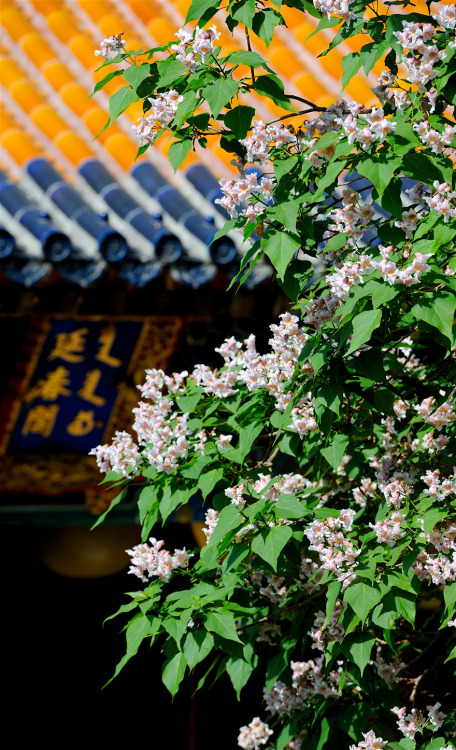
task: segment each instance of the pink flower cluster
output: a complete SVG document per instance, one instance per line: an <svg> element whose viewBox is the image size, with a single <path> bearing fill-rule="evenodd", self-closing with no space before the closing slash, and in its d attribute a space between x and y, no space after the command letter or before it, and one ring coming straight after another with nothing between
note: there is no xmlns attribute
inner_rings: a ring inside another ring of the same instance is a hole
<svg viewBox="0 0 456 750"><path fill-rule="evenodd" d="M351 531L355 511L351 509L346 509L341 511L339 518L330 517L323 520L315 519L310 526L304 532L310 542L309 549L318 553L322 569L331 571L338 574L338 580L343 581L344 589L356 576L355 569L360 551L356 549L351 541L345 537L342 530Z"/></svg>
<svg viewBox="0 0 456 750"><path fill-rule="evenodd" d="M150 114L143 118L138 118L139 126L132 125L131 128L139 138L141 145L145 143L153 143L157 136L159 130L166 128L175 115L179 104L184 98L173 89L157 97L148 99L152 106Z"/></svg>
<svg viewBox="0 0 456 750"><path fill-rule="evenodd" d="M445 52L440 50L434 45L428 45L425 43L432 40L435 30L432 24L426 23L422 24L403 21L403 31L394 33L402 47L408 54L403 55L402 62L405 68L408 81L417 86L419 90L424 90L425 85L438 75L438 71L434 69L434 65L445 57Z"/></svg>
<svg viewBox="0 0 456 750"><path fill-rule="evenodd" d="M407 497L413 493L413 486L415 482L415 476L412 474L413 466L409 472L403 471L398 471L394 469L395 463L394 458L386 457L382 461L376 476L379 489L383 492L385 498L388 504L398 510L402 507Z"/></svg>
<svg viewBox="0 0 456 750"><path fill-rule="evenodd" d="M254 120L252 123L252 134L239 142L246 148L246 160L247 162L264 164L268 159L270 150L274 147L279 149L288 144L296 144L296 138L286 127L281 124L274 124L266 125L262 120Z"/></svg>
<svg viewBox="0 0 456 750"><path fill-rule="evenodd" d="M350 144L354 144L361 147L366 150L374 143L383 143L387 136L395 130L396 123L386 118L383 108L379 107L373 107L370 114L363 113L361 121L352 114L347 115L340 124Z"/></svg>
<svg viewBox="0 0 456 750"><path fill-rule="evenodd" d="M437 180L433 184L436 191L435 195L425 197L425 201L431 210L432 210L444 216L444 223L448 223L449 219L456 217L456 208L454 202L456 198L456 191L452 191L450 186L446 183L439 184ZM456 125L455 127L455 134L456 132Z"/></svg>
<svg viewBox="0 0 456 750"><path fill-rule="evenodd" d="M325 628L324 626L326 616L324 612L318 610L312 628L308 634L314 642L311 647L325 652L327 644L334 641L341 642L345 633L343 626L338 621L344 610L344 603L338 600L335 604L329 620Z"/></svg>
<svg viewBox="0 0 456 750"><path fill-rule="evenodd" d="M284 602L288 595L288 588L285 583L285 579L281 576L269 574L260 569L252 572L249 578L250 583L258 590L258 593L266 598L273 604L280 606Z"/></svg>
<svg viewBox="0 0 456 750"><path fill-rule="evenodd" d="M203 527L203 531L206 536L208 542L216 526L218 519L219 512L211 508L207 510L205 517L205 524L206 528Z"/></svg>
<svg viewBox="0 0 456 750"><path fill-rule="evenodd" d="M90 450L89 455L95 455L99 469L105 473L113 471L127 476L138 469L141 459L138 446L134 443L131 436L125 431L121 432L117 431L111 445L108 444L100 445Z"/></svg>
<svg viewBox="0 0 456 750"><path fill-rule="evenodd" d="M396 707L390 710L398 716L397 725L400 732L406 737L413 739L416 733L422 728L429 723L433 725L435 732L442 725L445 715L439 710L441 703L437 703L433 706L427 706L428 714L427 719L422 712L414 708L407 715L407 709L404 707L400 708Z"/></svg>
<svg viewBox="0 0 456 750"><path fill-rule="evenodd" d="M451 30L455 29L456 25L456 4L444 6L444 5L439 8L437 12L431 13L432 18L437 21L438 25L444 30Z"/></svg>
<svg viewBox="0 0 456 750"><path fill-rule="evenodd" d="M456 492L456 467L454 467L454 473L453 478L446 478L440 481L440 471L437 469L433 471L428 470L421 478L427 486L424 492L437 500L444 500L447 496Z"/></svg>
<svg viewBox="0 0 456 750"><path fill-rule="evenodd" d="M182 550L177 550L172 554L163 548L164 541L153 538L149 539L150 545L147 543L140 544L125 552L131 557L131 565L128 572L140 578L143 582L147 582L149 578L157 576L163 580L168 580L175 569L181 567L185 567L193 554L186 552L185 548Z"/></svg>
<svg viewBox="0 0 456 750"><path fill-rule="evenodd" d="M356 259L353 254L342 264L335 266L335 271L329 276L328 281L331 293L336 298L343 301L347 300L352 287L363 282L363 276L373 269L372 257L362 254ZM352 236L357 235L360 230L354 227L350 227ZM348 215L344 213L341 218L344 222ZM361 230L362 235L365 230ZM339 212L342 214L343 210Z"/></svg>
<svg viewBox="0 0 456 750"><path fill-rule="evenodd" d="M101 56L108 60L114 58L120 53L124 52L125 42L121 38L124 32L118 33L120 34L113 35L108 38L104 39L100 44L101 49L94 52L94 56Z"/></svg>
<svg viewBox="0 0 456 750"><path fill-rule="evenodd" d="M431 269L430 266L426 263L427 259L432 256L432 253L423 254L417 251L412 260L411 264L401 269L398 268L396 262L391 259L391 255L395 249L391 246L385 247L379 245L382 260L372 264L381 274L383 279L391 285L398 283L407 286L413 285L419 282L421 274Z"/></svg>
<svg viewBox="0 0 456 750"><path fill-rule="evenodd" d="M382 658L381 647L377 647L376 660L371 662L378 674L387 684L390 688L395 682L398 682L401 678L399 674L402 669L406 666L404 662L400 661L400 657L397 655L393 656L390 662L387 662Z"/></svg>
<svg viewBox="0 0 456 750"><path fill-rule="evenodd" d="M264 176L259 182L257 173L247 174L236 180L229 180L222 178L219 182L223 194L222 198L216 199L215 203L219 204L226 209L232 219L237 216L237 207L254 196L257 202L255 203L250 202L247 207L240 213L253 221L263 212L266 206L264 201L269 201L272 197L272 192L275 186L274 179Z"/></svg>
<svg viewBox="0 0 456 750"><path fill-rule="evenodd" d="M360 486L352 489L353 495L355 502L361 507L365 507L367 500L367 498L371 498L375 497L375 492L377 488L377 483L372 481L370 478L363 478Z"/></svg>
<svg viewBox="0 0 456 750"><path fill-rule="evenodd" d="M448 401L446 401L439 406L435 411L431 412L431 410L435 403L435 398L431 396L422 401L421 404L414 406L414 408L426 423L430 424L437 429L441 429L446 425L450 424L456 417L456 413L453 404Z"/></svg>
<svg viewBox="0 0 456 750"><path fill-rule="evenodd" d="M423 550L417 557L411 568L421 581L430 581L437 585L442 585L456 580L456 526L450 526L442 530L435 528L426 536L426 541L434 547L439 552L443 552L451 554L451 558L446 555L436 555Z"/></svg>
<svg viewBox="0 0 456 750"><path fill-rule="evenodd" d="M403 230L408 240L412 238L417 225L420 220L426 215L426 211L418 211L414 208L402 212L402 217L401 221L395 221L394 225L399 228Z"/></svg>
<svg viewBox="0 0 456 750"><path fill-rule="evenodd" d="M368 733L363 733L364 740L360 742L356 745L351 745L349 750L380 750L388 744L388 741L376 736L374 732L371 729Z"/></svg>
<svg viewBox="0 0 456 750"><path fill-rule="evenodd" d="M267 743L270 737L273 733L267 723L261 721L259 717L255 717L248 726L244 726L240 728L240 732L237 739L238 745L240 747L244 750L256 750Z"/></svg>
<svg viewBox="0 0 456 750"><path fill-rule="evenodd" d="M438 154L442 154L446 148L450 145L456 133L456 126L445 125L443 132L441 132L431 127L428 121L426 120L413 124L413 129L419 136L422 143L426 146L430 148L433 153Z"/></svg>
<svg viewBox="0 0 456 750"><path fill-rule="evenodd" d="M327 697L337 697L339 694L339 686L340 676L342 669L338 661L339 666L337 670L333 670L324 674L325 668L325 657L322 655L316 659L305 662L292 661L290 665L292 672L292 687L299 691L304 700L309 701L320 695Z"/></svg>
<svg viewBox="0 0 456 750"><path fill-rule="evenodd" d="M378 543L385 543L390 547L394 547L396 543L405 533L401 528L401 524L404 520L406 516L395 511L390 517L376 523L375 524L369 523L369 527L375 531L376 535L376 539Z"/></svg>
<svg viewBox="0 0 456 750"><path fill-rule="evenodd" d="M347 21L356 18L356 15L350 11L350 5L353 0L313 0L314 6L323 14L327 15L328 19L334 16L338 16Z"/></svg>
<svg viewBox="0 0 456 750"><path fill-rule="evenodd" d="M219 38L220 34L214 25L205 30L197 26L193 34L181 28L175 35L179 40L179 44L172 45L171 49L176 52L176 59L183 63L187 67L191 73L195 72L199 65L206 62L207 58L214 52L215 46L214 42Z"/></svg>
<svg viewBox="0 0 456 750"><path fill-rule="evenodd" d="M436 439L434 436L434 432L428 432L423 436L422 440L416 439L411 443L412 450L425 450L432 454L443 449L447 445L449 438L441 433Z"/></svg>

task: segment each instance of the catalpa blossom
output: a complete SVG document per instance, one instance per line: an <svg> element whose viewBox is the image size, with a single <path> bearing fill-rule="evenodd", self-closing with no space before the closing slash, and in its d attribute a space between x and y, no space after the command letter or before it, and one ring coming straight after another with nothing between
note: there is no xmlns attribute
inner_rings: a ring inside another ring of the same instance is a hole
<svg viewBox="0 0 456 750"><path fill-rule="evenodd" d="M422 143L426 146L430 148L433 153L438 154L444 153L445 148L451 145L451 143L456 134L456 126L445 125L443 131L441 132L431 127L428 121L425 120L413 125L413 129L419 136ZM451 189L448 185L448 190L452 190Z"/></svg>
<svg viewBox="0 0 456 750"><path fill-rule="evenodd" d="M114 58L120 53L124 51L125 43L121 38L123 32L118 33L120 34L110 36L110 37L103 40L100 44L101 49L93 51L95 56L101 56L108 60Z"/></svg>
<svg viewBox="0 0 456 750"><path fill-rule="evenodd" d="M451 186L446 183L440 183L436 180L433 184L436 191L434 195L423 198L429 207L429 208L444 216L444 222L448 223L449 219L456 217L456 208L455 206L456 192L452 191Z"/></svg>
<svg viewBox="0 0 456 750"><path fill-rule="evenodd" d="M226 209L232 219L237 216L237 207L254 196L257 200L262 196L265 201L271 201L273 190L276 184L274 179L264 176L259 182L257 173L253 172L244 176L236 180L229 180L222 178L219 182L223 194L222 198L216 199L215 203L219 204ZM253 218L264 210L266 206L262 202L250 205L241 213L248 218Z"/></svg>
<svg viewBox="0 0 456 750"><path fill-rule="evenodd" d="M177 550L172 554L163 548L164 541L151 537L149 540L150 544L146 543L139 544L130 550L126 550L127 554L131 556L131 565L128 572L140 578L143 582L147 582L148 579L156 576L165 581L169 579L173 571L177 568L186 566L193 555L184 550Z"/></svg>
<svg viewBox="0 0 456 750"><path fill-rule="evenodd" d="M318 696L337 698L341 693L339 686L341 672L341 668L327 672L325 669L325 657L323 653L318 659L303 662L297 661L291 661L290 665L292 672L292 687L297 690L302 699L309 702Z"/></svg>
<svg viewBox="0 0 456 750"><path fill-rule="evenodd" d="M435 12L431 13L432 18L437 21L438 25L444 30L451 30L455 29L456 25L456 4L446 6L442 6Z"/></svg>
<svg viewBox="0 0 456 750"><path fill-rule="evenodd" d="M269 152L272 147L281 148L285 145L296 143L296 137L284 126L280 124L274 124L266 125L262 120L254 120L252 123L252 134L239 142L246 148L246 160L252 163L257 162L261 164L265 163L269 157Z"/></svg>
<svg viewBox="0 0 456 750"><path fill-rule="evenodd" d="M397 541L404 535L404 531L401 530L401 525L405 518L405 515L395 512L390 517L376 523L375 524L369 523L369 527L375 531L376 535L376 541L379 543L385 543L390 547L394 547Z"/></svg>
<svg viewBox="0 0 456 750"><path fill-rule="evenodd" d="M398 682L401 678L399 674L404 667L406 666L404 662L400 661L400 657L396 655L388 662L383 659L381 647L377 647L376 657L375 661L370 662L374 667L376 669L377 673L387 684L390 688L395 682Z"/></svg>
<svg viewBox="0 0 456 750"><path fill-rule="evenodd" d="M142 145L144 142L151 143L155 140L158 130L166 128L175 115L179 104L184 98L173 89L155 98L148 97L148 100L151 104L150 114L142 118L138 118L139 125L136 126L132 125L131 128L140 139Z"/></svg>
<svg viewBox="0 0 456 750"><path fill-rule="evenodd" d="M407 80L411 83L416 85L418 89L423 91L426 84L438 75L438 71L434 69L434 65L445 57L445 51L441 51L434 45L427 45L426 43L432 40L435 30L432 24L426 23L422 24L403 21L403 32L393 32L407 54L403 55L402 62L406 71Z"/></svg>
<svg viewBox="0 0 456 750"><path fill-rule="evenodd" d="M267 743L270 737L273 733L267 723L261 721L259 717L255 717L248 726L241 727L237 740L238 746L245 750L256 750Z"/></svg>
<svg viewBox="0 0 456 750"><path fill-rule="evenodd" d="M350 11L350 7L352 0L313 0L314 6L323 14L327 15L328 19L334 16L338 16L347 21L349 21L356 18L358 16Z"/></svg>
<svg viewBox="0 0 456 750"><path fill-rule="evenodd" d="M179 44L173 44L170 49L176 52L176 59L183 63L191 73L195 72L199 65L206 62L207 58L214 52L215 46L214 42L220 37L220 33L214 25L204 30L197 25L193 34L181 28L175 35L179 40Z"/></svg>
<svg viewBox="0 0 456 750"><path fill-rule="evenodd" d="M357 745L351 745L349 750L380 750L388 744L388 741L376 736L372 730L366 733L363 733L364 740L360 741Z"/></svg>
<svg viewBox="0 0 456 750"><path fill-rule="evenodd" d="M126 431L121 432L117 431L111 444L100 445L90 450L89 455L95 455L99 469L105 473L113 471L127 476L138 469L141 459L139 448L133 441L130 435Z"/></svg>
<svg viewBox="0 0 456 750"><path fill-rule="evenodd" d="M428 714L427 720L423 713L414 707L408 715L405 707L400 708L396 707L390 710L398 717L397 725L399 729L405 737L413 739L416 733L421 729L429 722L434 726L433 732L437 730L443 722L445 715L438 710L442 704L437 703L433 706L427 706Z"/></svg>
<svg viewBox="0 0 456 750"><path fill-rule="evenodd" d="M219 512L215 510L210 508L206 513L205 520L205 528L202 528L208 542L216 526L218 519Z"/></svg>

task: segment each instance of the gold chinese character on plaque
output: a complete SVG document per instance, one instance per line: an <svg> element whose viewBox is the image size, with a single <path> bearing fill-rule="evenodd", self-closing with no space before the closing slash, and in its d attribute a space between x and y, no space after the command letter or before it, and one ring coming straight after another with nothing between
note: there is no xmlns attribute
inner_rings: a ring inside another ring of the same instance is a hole
<svg viewBox="0 0 456 750"><path fill-rule="evenodd" d="M115 340L116 334L116 330L114 326L109 326L100 332L99 343L100 344L96 358L97 360L106 364L111 367L115 368L120 367L122 363L121 360L111 355L110 352L112 346Z"/></svg>
<svg viewBox="0 0 456 750"><path fill-rule="evenodd" d="M55 345L48 358L50 360L59 358L71 363L83 362L84 358L83 354L85 345L85 337L88 332L88 328L81 328L68 332L63 332L56 334L55 341Z"/></svg>
<svg viewBox="0 0 456 750"><path fill-rule="evenodd" d="M54 401L60 396L71 396L71 391L67 388L70 384L70 371L63 366L59 366L53 371L46 374L44 378L40 379L24 396L24 401L27 403L37 398L49 401Z"/></svg>
<svg viewBox="0 0 456 750"><path fill-rule="evenodd" d="M99 369L95 369L87 372L82 388L78 391L78 395L85 400L97 406L102 406L106 403L106 399L100 395L96 394L96 390L103 372Z"/></svg>
<svg viewBox="0 0 456 750"><path fill-rule="evenodd" d="M80 410L71 423L67 427L67 431L70 435L78 437L86 435L94 429L95 425L95 416L93 410Z"/></svg>
<svg viewBox="0 0 456 750"><path fill-rule="evenodd" d="M51 434L54 427L59 408L58 404L52 404L48 405L38 405L30 409L25 420L21 431L22 435L34 434L38 434L46 438L50 437Z"/></svg>

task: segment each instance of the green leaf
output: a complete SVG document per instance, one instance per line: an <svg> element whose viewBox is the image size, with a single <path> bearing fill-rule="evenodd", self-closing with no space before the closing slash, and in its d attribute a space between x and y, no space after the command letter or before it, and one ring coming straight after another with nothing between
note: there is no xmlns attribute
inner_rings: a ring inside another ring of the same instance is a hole
<svg viewBox="0 0 456 750"><path fill-rule="evenodd" d="M326 603L326 613L325 620L322 627L325 629L329 621L333 612L335 604L338 598L341 591L342 585L341 581L332 581L328 586L327 592Z"/></svg>
<svg viewBox="0 0 456 750"><path fill-rule="evenodd" d="M179 167L185 160L187 155L192 148L192 143L191 139L184 139L172 143L169 149L168 153L168 157L171 164L175 173Z"/></svg>
<svg viewBox="0 0 456 750"><path fill-rule="evenodd" d="M278 557L286 544L292 536L292 529L288 526L277 526L269 529L264 529L254 537L251 547L252 551L268 563L276 571Z"/></svg>
<svg viewBox="0 0 456 750"><path fill-rule="evenodd" d="M238 88L238 83L231 78L220 77L216 80L206 85L201 89L201 93L207 101L210 107L213 116L216 119L222 110L233 98L237 94Z"/></svg>
<svg viewBox="0 0 456 750"><path fill-rule="evenodd" d="M374 330L381 324L382 312L379 308L378 310L366 311L360 313L352 320L353 330L353 337L347 352L347 356L361 347L361 346L369 341Z"/></svg>
<svg viewBox="0 0 456 750"><path fill-rule="evenodd" d="M445 661L445 663L451 660L456 658L456 644Z"/></svg>
<svg viewBox="0 0 456 750"><path fill-rule="evenodd" d="M447 611L450 617L454 612L456 605L456 582L445 585L443 589L444 599Z"/></svg>
<svg viewBox="0 0 456 750"><path fill-rule="evenodd" d="M372 648L375 643L375 638L371 633L365 632L357 632L350 634L344 638L341 647L342 652L358 666L362 677L365 668L370 659Z"/></svg>
<svg viewBox="0 0 456 750"><path fill-rule="evenodd" d="M242 105L238 105L226 113L224 117L224 124L231 129L235 136L239 139L245 138L251 126L252 119L255 115L255 111L253 107Z"/></svg>
<svg viewBox="0 0 456 750"><path fill-rule="evenodd" d="M200 489L204 499L206 499L207 495L213 490L215 486L223 477L224 473L223 468L219 468L202 474L198 482L198 488Z"/></svg>
<svg viewBox="0 0 456 750"><path fill-rule="evenodd" d="M143 523L148 513L153 505L157 503L158 498L157 493L157 488L152 485L148 485L142 489L138 499L138 504L139 516L141 524Z"/></svg>
<svg viewBox="0 0 456 750"><path fill-rule="evenodd" d="M125 110L129 106L139 100L139 96L128 86L126 86L114 93L109 100L109 112L110 116L107 124L103 129L103 130L109 125L113 123Z"/></svg>
<svg viewBox="0 0 456 750"><path fill-rule="evenodd" d="M159 88L168 88L173 83L183 76L188 73L188 69L180 61L170 58L158 62L157 66L160 76L156 86Z"/></svg>
<svg viewBox="0 0 456 750"><path fill-rule="evenodd" d="M183 100L179 103L174 117L172 123L172 127L176 129L180 128L195 111L198 105L199 99L200 98L194 90L189 90L183 96Z"/></svg>
<svg viewBox="0 0 456 750"><path fill-rule="evenodd" d="M185 24L193 20L197 19L199 20L206 11L211 8L218 8L219 4L217 0L192 0L192 2L186 16L185 20Z"/></svg>
<svg viewBox="0 0 456 750"><path fill-rule="evenodd" d="M294 233L296 232L297 217L301 207L298 199L294 200L289 199L287 201L275 204L267 209L266 214L269 218L274 219L281 223L285 228Z"/></svg>
<svg viewBox="0 0 456 750"><path fill-rule="evenodd" d="M290 100L284 93L284 86L280 79L273 74L257 76L255 83L255 90L257 94L271 99L276 104L286 110L291 111L295 111L294 107L291 105Z"/></svg>
<svg viewBox="0 0 456 750"><path fill-rule="evenodd" d="M342 89L344 89L356 74L357 74L363 63L363 57L361 52L352 52L342 58L342 63L343 73L341 83L342 81Z"/></svg>
<svg viewBox="0 0 456 750"><path fill-rule="evenodd" d="M327 383L318 390L317 398L320 402L336 414L339 415L340 406L342 402L342 389L340 385L336 383Z"/></svg>
<svg viewBox="0 0 456 750"><path fill-rule="evenodd" d="M164 523L174 510L176 510L180 505L187 503L190 498L195 494L195 490L191 488L178 489L169 485L163 490L163 496L160 502L160 514Z"/></svg>
<svg viewBox="0 0 456 750"><path fill-rule="evenodd" d="M394 402L398 399L394 392L386 388L376 388L374 392L374 404L377 410L384 414L394 417L396 416L393 408Z"/></svg>
<svg viewBox="0 0 456 750"><path fill-rule="evenodd" d="M212 650L214 646L214 640L212 635L208 632L204 630L189 630L185 638L183 649L184 656L190 670L191 670L207 656Z"/></svg>
<svg viewBox="0 0 456 750"><path fill-rule="evenodd" d="M242 561L249 553L249 548L246 542L239 542L231 545L228 553L226 557L223 562L223 571L226 575L231 569L239 567L239 565Z"/></svg>
<svg viewBox="0 0 456 750"><path fill-rule="evenodd" d="M161 624L159 619L149 615L139 614L128 623L126 631L126 653L117 666L114 674L107 684L113 680L119 673L130 659L137 653L142 642L145 638L150 637L155 638L158 634Z"/></svg>
<svg viewBox="0 0 456 750"><path fill-rule="evenodd" d="M252 24L252 28L254 32L267 46L271 43L276 26L284 24L283 18L278 12L273 9L267 9L255 13Z"/></svg>
<svg viewBox="0 0 456 750"><path fill-rule="evenodd" d="M179 686L183 679L185 674L186 665L185 656L180 652L165 662L162 675L162 680L165 685L173 696L177 693Z"/></svg>
<svg viewBox="0 0 456 750"><path fill-rule="evenodd" d="M420 297L420 302L412 308L411 313L414 318L422 321L438 329L449 341L452 346L453 342L453 333L452 331L456 306L456 296L448 290L440 290L436 292L430 292Z"/></svg>
<svg viewBox="0 0 456 750"><path fill-rule="evenodd" d="M285 158L281 158L277 157L274 161L274 172L277 182L285 175L289 174L294 166L298 163L299 159L296 155L292 155Z"/></svg>
<svg viewBox="0 0 456 750"><path fill-rule="evenodd" d="M100 90L111 80L115 77L124 73L124 69L120 70L116 70L112 71L108 74L102 79L95 84L94 89L92 93L89 98L93 97L94 94Z"/></svg>
<svg viewBox="0 0 456 750"><path fill-rule="evenodd" d="M440 183L445 181L442 171L432 163L427 155L420 153L414 153L412 154L407 154L402 158L401 170L405 175L425 184L431 186L436 179Z"/></svg>
<svg viewBox="0 0 456 750"><path fill-rule="evenodd" d="M204 395L202 393L198 393L193 395L187 396L181 396L176 398L176 401L179 408L183 413L191 413L195 408Z"/></svg>
<svg viewBox="0 0 456 750"><path fill-rule="evenodd" d="M123 500L127 493L127 488L124 488L111 502L107 510L101 515L99 517L93 525L92 524L91 530L95 529L98 526L103 522L109 512Z"/></svg>
<svg viewBox="0 0 456 750"><path fill-rule="evenodd" d="M277 273L279 279L283 280L287 267L294 255L300 247L300 243L285 232L275 231L266 233L262 239L261 246L264 251L271 261Z"/></svg>
<svg viewBox="0 0 456 750"><path fill-rule="evenodd" d="M394 171L400 168L403 161L398 157L389 158L384 152L382 152L374 157L363 157L360 161L357 168L359 173L371 181L376 189L380 198L383 194L384 190L388 187L392 179Z"/></svg>
<svg viewBox="0 0 456 750"><path fill-rule="evenodd" d="M231 64L240 65L244 65L250 67L262 67L268 70L270 70L268 63L269 62L256 52L242 50L238 50L229 54L228 59Z"/></svg>
<svg viewBox="0 0 456 750"><path fill-rule="evenodd" d="M240 700L241 691L248 681L254 669L252 665L248 664L245 660L239 657L231 656L226 665L226 670L230 678L237 695L237 699Z"/></svg>
<svg viewBox="0 0 456 750"><path fill-rule="evenodd" d="M370 610L379 603L382 598L382 591L378 585L365 582L354 582L347 587L344 596L344 600L350 605L357 616L364 622Z"/></svg>
<svg viewBox="0 0 456 750"><path fill-rule="evenodd" d="M321 449L321 453L335 471L340 464L345 453L350 439L346 435L340 434L336 434L328 447Z"/></svg>
<svg viewBox="0 0 456 750"><path fill-rule="evenodd" d="M235 505L229 504L222 509L218 517L216 526L210 538L208 546L209 547L216 545L224 539L228 532L235 530L243 523L244 519Z"/></svg>
<svg viewBox="0 0 456 750"><path fill-rule="evenodd" d="M220 636L225 639L241 643L236 628L234 616L230 613L219 609L215 609L206 616L205 626L207 630L212 632Z"/></svg>
<svg viewBox="0 0 456 750"><path fill-rule="evenodd" d="M137 66L130 66L124 69L123 73L125 78L130 84L135 92L140 85L150 74L150 63L144 63Z"/></svg>
<svg viewBox="0 0 456 750"><path fill-rule="evenodd" d="M255 14L255 0L240 0L230 6L230 17L247 27L251 28L253 18Z"/></svg>
<svg viewBox="0 0 456 750"><path fill-rule="evenodd" d="M262 431L263 427L261 423L257 422L253 422L246 427L241 429L238 450L242 460L246 458L252 447L256 439Z"/></svg>
<svg viewBox="0 0 456 750"><path fill-rule="evenodd" d="M299 519L304 517L308 512L306 506L293 495L281 495L275 503L271 507L272 510L276 518L283 519Z"/></svg>

